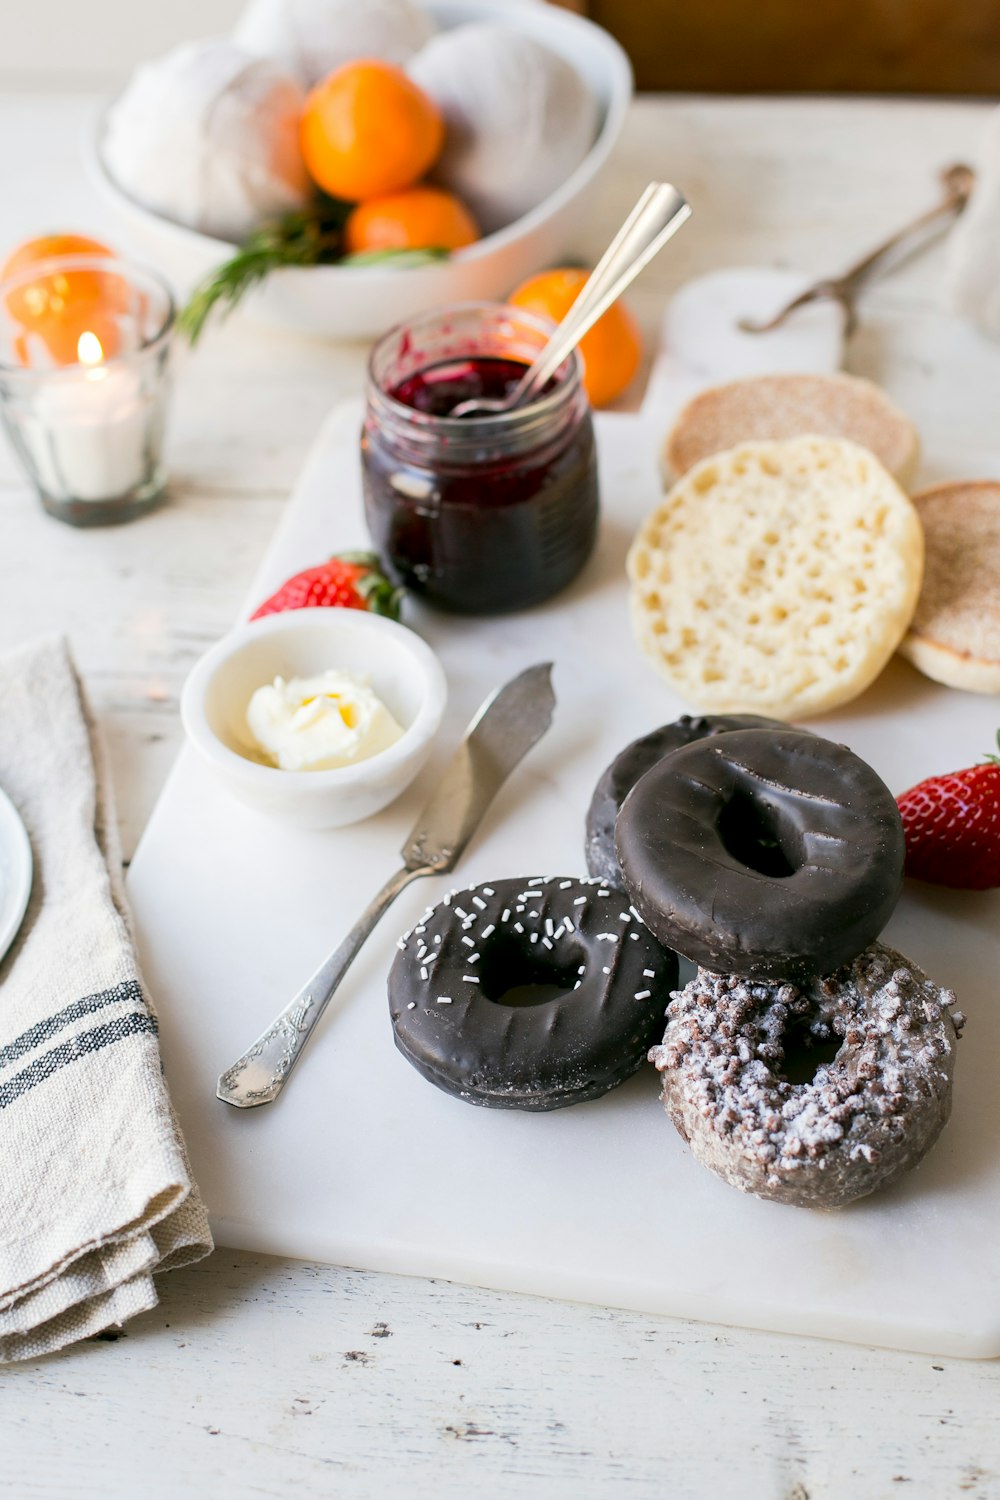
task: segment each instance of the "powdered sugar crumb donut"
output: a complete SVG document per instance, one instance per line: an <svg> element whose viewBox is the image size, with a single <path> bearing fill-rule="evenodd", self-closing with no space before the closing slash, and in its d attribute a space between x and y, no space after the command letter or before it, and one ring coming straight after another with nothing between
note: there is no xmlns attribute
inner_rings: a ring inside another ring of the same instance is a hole
<svg viewBox="0 0 1000 1500"><path fill-rule="evenodd" d="M935 1142L950 1114L955 1043L964 1021L952 992L937 985L899 953L876 942L834 974L804 987L699 971L693 981L672 996L664 1041L648 1054L662 1075L662 1097L667 1113L700 1162L739 1190L787 1204L829 1208L841 1206L894 1182L920 1160ZM809 1081L793 1082L786 1075L793 1054L824 1058Z"/></svg>

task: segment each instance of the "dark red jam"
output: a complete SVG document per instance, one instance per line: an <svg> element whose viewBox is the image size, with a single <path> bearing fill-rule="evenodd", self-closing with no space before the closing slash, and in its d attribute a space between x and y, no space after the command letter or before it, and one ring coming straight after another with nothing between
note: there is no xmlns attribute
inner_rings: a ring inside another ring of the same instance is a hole
<svg viewBox="0 0 1000 1500"><path fill-rule="evenodd" d="M596 534L598 499L595 447L591 417L574 365L557 377L539 400L507 416L450 418L457 403L475 397L503 398L524 373L525 361L476 354L437 361L388 381L381 391L371 392L361 447L365 503L372 540L395 580L439 607L463 613L483 614L523 608L548 598L574 579L591 552Z"/></svg>
<svg viewBox="0 0 1000 1500"><path fill-rule="evenodd" d="M477 398L502 399L512 392L527 368L525 362L488 356L469 359L447 361L413 373L396 385L389 393L395 400L414 410L438 417L449 417L453 409L462 402Z"/></svg>

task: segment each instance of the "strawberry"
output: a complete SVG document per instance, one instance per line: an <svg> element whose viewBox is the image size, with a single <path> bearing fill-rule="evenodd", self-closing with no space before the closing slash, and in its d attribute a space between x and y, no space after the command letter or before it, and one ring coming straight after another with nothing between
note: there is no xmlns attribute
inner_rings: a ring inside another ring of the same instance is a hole
<svg viewBox="0 0 1000 1500"><path fill-rule="evenodd" d="M921 880L955 888L982 890L1000 886L1000 758L990 755L982 764L927 779L897 798L906 838L906 874Z"/></svg>
<svg viewBox="0 0 1000 1500"><path fill-rule="evenodd" d="M334 556L319 566L302 571L290 578L255 610L251 619L289 610L311 607L340 607L366 610L395 619L399 618L402 590L394 587L381 571L378 556L369 552L345 552Z"/></svg>

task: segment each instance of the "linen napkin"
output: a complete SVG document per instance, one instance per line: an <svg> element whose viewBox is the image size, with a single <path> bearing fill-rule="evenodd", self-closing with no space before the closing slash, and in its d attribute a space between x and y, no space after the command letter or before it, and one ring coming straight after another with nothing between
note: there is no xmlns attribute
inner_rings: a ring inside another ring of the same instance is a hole
<svg viewBox="0 0 1000 1500"><path fill-rule="evenodd" d="M123 888L115 819L104 750L64 640L47 637L0 656L0 785L18 809L29 833L34 861L33 895L18 938L0 967L0 1361L32 1358L115 1325L157 1303L152 1273L191 1263L213 1249L207 1220L162 1076L155 1017L138 971Z"/></svg>
<svg viewBox="0 0 1000 1500"><path fill-rule="evenodd" d="M977 325L993 337L1000 338L1000 109L991 111L983 136L980 161L976 169L976 183L972 198L949 235L946 269L946 295L951 308Z"/></svg>

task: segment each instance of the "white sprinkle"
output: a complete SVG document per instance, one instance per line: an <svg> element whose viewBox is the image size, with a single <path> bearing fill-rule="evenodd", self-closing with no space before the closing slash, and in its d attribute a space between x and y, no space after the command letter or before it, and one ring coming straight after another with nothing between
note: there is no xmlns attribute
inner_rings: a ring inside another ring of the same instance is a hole
<svg viewBox="0 0 1000 1500"><path fill-rule="evenodd" d="M573 986L574 990L579 988L582 982L579 978Z"/></svg>
<svg viewBox="0 0 1000 1500"><path fill-rule="evenodd" d="M452 998L447 996L441 996L437 997L437 1004L452 1004Z"/></svg>
<svg viewBox="0 0 1000 1500"><path fill-rule="evenodd" d="M461 939L462 943L470 947L474 948L475 944L474 940L464 935Z"/></svg>
<svg viewBox="0 0 1000 1500"><path fill-rule="evenodd" d="M478 984L480 982L479 977L467 975L463 975L463 982Z"/></svg>
<svg viewBox="0 0 1000 1500"><path fill-rule="evenodd" d="M492 896L495 894L495 890L492 888L484 886L482 888L484 895L488 896Z"/></svg>
<svg viewBox="0 0 1000 1500"><path fill-rule="evenodd" d="M631 922L631 914L627 912L619 913L619 920L626 922Z"/></svg>
<svg viewBox="0 0 1000 1500"><path fill-rule="evenodd" d="M651 978L655 978L655 971L648 969L644 969L642 972L644 977Z"/></svg>
<svg viewBox="0 0 1000 1500"><path fill-rule="evenodd" d="M533 877L527 882L529 886L537 886L545 883L547 877Z"/></svg>
<svg viewBox="0 0 1000 1500"><path fill-rule="evenodd" d="M524 904L519 904L515 906L515 912L520 913L524 912L525 908Z"/></svg>
<svg viewBox="0 0 1000 1500"><path fill-rule="evenodd" d="M411 1010L416 1007L416 1002L409 1002L407 1006L407 1010Z"/></svg>
<svg viewBox="0 0 1000 1500"><path fill-rule="evenodd" d="M487 903L478 897L473 897L473 902L472 904L481 910L485 910Z"/></svg>
<svg viewBox="0 0 1000 1500"><path fill-rule="evenodd" d="M643 1000L650 997L651 991L647 989L634 993L634 1000Z"/></svg>
<svg viewBox="0 0 1000 1500"><path fill-rule="evenodd" d="M406 945L405 939L401 937L397 942L396 947L401 951L405 951Z"/></svg>
<svg viewBox="0 0 1000 1500"><path fill-rule="evenodd" d="M610 891L606 889L599 889L597 893L599 897L606 897L610 895Z"/></svg>
<svg viewBox="0 0 1000 1500"><path fill-rule="evenodd" d="M559 882L559 888L563 890L571 888L573 882L569 880Z"/></svg>
<svg viewBox="0 0 1000 1500"><path fill-rule="evenodd" d="M463 931L467 931L474 926L474 918L470 917L463 921L462 924Z"/></svg>
<svg viewBox="0 0 1000 1500"><path fill-rule="evenodd" d="M545 920L544 925L546 934L550 937L553 935L554 927L552 919L547 917Z"/></svg>
<svg viewBox="0 0 1000 1500"><path fill-rule="evenodd" d="M518 922L513 924L514 926L514 930L518 932L523 934L524 928L522 924Z"/></svg>
<svg viewBox="0 0 1000 1500"><path fill-rule="evenodd" d="M564 927L570 932L576 931L575 925L571 918L567 915L564 919Z"/></svg>
<svg viewBox="0 0 1000 1500"><path fill-rule="evenodd" d="M586 970L586 965L581 965L578 969L578 974L582 976Z"/></svg>
<svg viewBox="0 0 1000 1500"><path fill-rule="evenodd" d="M481 956L479 952L475 952L468 956L468 961L470 964L478 961Z"/></svg>
<svg viewBox="0 0 1000 1500"><path fill-rule="evenodd" d="M481 932L481 938L484 939L488 938L495 930L495 924L490 924Z"/></svg>
<svg viewBox="0 0 1000 1500"><path fill-rule="evenodd" d="M429 976L429 972L426 966L422 966L420 970L421 977L425 982Z"/></svg>
<svg viewBox="0 0 1000 1500"><path fill-rule="evenodd" d="M611 971L609 967L603 967L602 972L605 974L610 974Z"/></svg>
<svg viewBox="0 0 1000 1500"><path fill-rule="evenodd" d="M530 936L530 941L532 944L537 943L538 939L538 934L533 932Z"/></svg>
<svg viewBox="0 0 1000 1500"><path fill-rule="evenodd" d="M578 898L575 898L573 904L576 905L586 904L588 898L586 896L582 896Z"/></svg>
<svg viewBox="0 0 1000 1500"><path fill-rule="evenodd" d="M443 899L442 904L445 906L450 906L452 899L452 893L448 893Z"/></svg>
<svg viewBox="0 0 1000 1500"><path fill-rule="evenodd" d="M526 891L519 893L519 900L524 901L535 899L544 899L544 893L538 889L533 891Z"/></svg>
<svg viewBox="0 0 1000 1500"><path fill-rule="evenodd" d="M456 914L463 919L467 919L469 914L465 910L461 908L456 905L454 909Z"/></svg>
<svg viewBox="0 0 1000 1500"><path fill-rule="evenodd" d="M502 915L501 920L502 924L508 922L511 914L509 908L505 908Z"/></svg>
<svg viewBox="0 0 1000 1500"><path fill-rule="evenodd" d="M414 930L416 934L423 934L426 930L424 925L417 925Z"/></svg>
<svg viewBox="0 0 1000 1500"><path fill-rule="evenodd" d="M549 937L546 936L542 938L542 944L550 950L554 947Z"/></svg>
<svg viewBox="0 0 1000 1500"><path fill-rule="evenodd" d="M615 933L599 933L597 936L598 941L603 940L614 942L618 942L618 935Z"/></svg>
<svg viewBox="0 0 1000 1500"><path fill-rule="evenodd" d="M439 934L434 937L434 943L440 945L442 941L442 936Z"/></svg>
<svg viewBox="0 0 1000 1500"><path fill-rule="evenodd" d="M629 935L632 940L639 940L639 933L632 931Z"/></svg>

